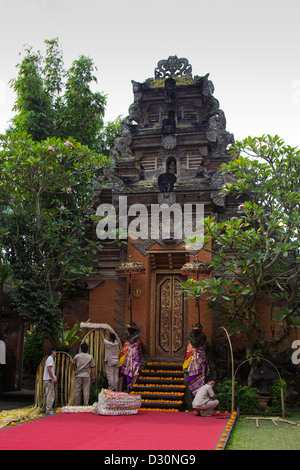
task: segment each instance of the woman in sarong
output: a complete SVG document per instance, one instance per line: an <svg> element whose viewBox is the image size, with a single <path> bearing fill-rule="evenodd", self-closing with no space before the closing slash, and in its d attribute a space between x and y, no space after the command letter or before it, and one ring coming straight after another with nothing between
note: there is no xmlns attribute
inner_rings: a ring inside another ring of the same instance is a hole
<svg viewBox="0 0 300 470"><path fill-rule="evenodd" d="M131 323L127 326L128 328L125 336L126 340L124 346L120 354L119 360L119 364L122 365L121 372L126 378L127 389L130 390L135 383L138 377L142 361L141 344L139 339L141 334L141 330L137 327L135 323Z"/></svg>
<svg viewBox="0 0 300 470"><path fill-rule="evenodd" d="M202 331L202 325L196 324L188 336L189 341L194 349L193 355L189 363L188 370L188 385L191 393L195 396L199 388L203 386L207 381L210 371L205 349L206 335Z"/></svg>

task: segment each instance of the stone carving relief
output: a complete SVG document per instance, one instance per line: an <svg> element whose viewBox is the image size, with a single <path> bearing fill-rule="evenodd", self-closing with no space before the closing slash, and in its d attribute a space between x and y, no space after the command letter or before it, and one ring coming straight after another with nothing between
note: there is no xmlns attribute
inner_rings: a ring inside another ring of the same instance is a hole
<svg viewBox="0 0 300 470"><path fill-rule="evenodd" d="M162 127L162 133L165 137L165 135L170 135L175 134L176 130L176 127L175 114L174 110L170 110L168 113L168 115L164 120L163 118Z"/></svg>
<svg viewBox="0 0 300 470"><path fill-rule="evenodd" d="M234 142L234 136L226 130L226 122L225 115L223 111L219 109L217 113L212 116L209 121L209 125L206 134L207 139L211 142L212 153L212 157L216 157L225 156L228 145Z"/></svg>
<svg viewBox="0 0 300 470"><path fill-rule="evenodd" d="M165 80L165 102L169 104L171 104L175 102L176 96L176 82L173 78L169 78Z"/></svg>
<svg viewBox="0 0 300 470"><path fill-rule="evenodd" d="M159 61L155 70L155 79L149 79L142 83L132 81L134 97L134 101L129 108L129 115L121 122L120 135L115 141L110 156L117 164L119 160L141 162L138 177L123 181L126 185L140 181L157 181L161 192L172 190L177 179L197 179L196 184L203 184L207 185L211 177L211 171L206 170L212 158L226 157L228 145L234 141L233 135L226 131L226 121L224 113L220 108L218 100L213 96L214 90L214 85L209 79L209 73L202 77L192 76L192 68L187 59L171 55L168 59ZM205 148L205 155L199 150L203 158L198 168L186 168L180 164L183 162L183 155L178 149L182 132L188 137L190 129L195 133L195 128L200 132L205 134L208 144ZM153 151L158 162L155 166L143 165L143 156L132 148L133 141L137 135L147 140L149 134L153 143L155 135L161 135L160 150L158 145ZM181 99L182 87L177 91L175 77L192 77L192 81L187 86L200 90L187 95L189 97L187 102ZM120 188L123 184L120 178L115 179L109 169L103 179L111 179L110 187ZM158 80L164 80L163 92L161 83L159 86L160 100L153 99L154 82ZM173 173L167 170L167 161L168 157L174 157L177 168L177 172ZM151 99L147 98L149 90Z"/></svg>
<svg viewBox="0 0 300 470"><path fill-rule="evenodd" d="M155 79L160 79L174 77L179 77L192 76L192 67L186 58L179 58L175 55L176 56L171 56L167 59L159 61L155 69L154 73Z"/></svg>
<svg viewBox="0 0 300 470"><path fill-rule="evenodd" d="M176 136L172 135L167 135L162 137L162 144L163 148L168 149L173 149L176 147L177 143L177 141Z"/></svg>

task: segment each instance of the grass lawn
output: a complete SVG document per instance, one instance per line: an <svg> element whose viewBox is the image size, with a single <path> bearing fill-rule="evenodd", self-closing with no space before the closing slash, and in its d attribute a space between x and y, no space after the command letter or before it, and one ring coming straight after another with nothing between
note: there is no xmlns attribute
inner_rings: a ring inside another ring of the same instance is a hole
<svg viewBox="0 0 300 470"><path fill-rule="evenodd" d="M277 422L278 426L274 425L273 421L265 420L259 420L259 428L256 427L256 421L245 419L246 416L241 415L236 422L225 450L300 450L300 426L296 426L282 422ZM283 418L279 415L272 415L272 417L279 417L300 424L300 412L290 412L287 417Z"/></svg>

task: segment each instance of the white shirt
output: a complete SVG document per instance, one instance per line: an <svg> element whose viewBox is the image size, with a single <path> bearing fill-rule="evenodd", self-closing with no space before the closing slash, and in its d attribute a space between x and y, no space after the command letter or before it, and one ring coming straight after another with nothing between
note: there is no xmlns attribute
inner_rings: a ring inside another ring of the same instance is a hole
<svg viewBox="0 0 300 470"><path fill-rule="evenodd" d="M107 340L104 337L103 342L105 345L105 361L109 362L110 363L118 363L118 349L119 345L117 341L113 342Z"/></svg>
<svg viewBox="0 0 300 470"><path fill-rule="evenodd" d="M205 384L204 386L200 387L196 394L192 404L193 408L196 408L204 404L214 397L214 393L213 389L211 385Z"/></svg>
<svg viewBox="0 0 300 470"><path fill-rule="evenodd" d="M50 374L49 375L48 367L52 367L52 372L54 377L56 378L54 371L54 360L52 356L50 354L47 359L45 365L43 376L43 380L52 380L52 378Z"/></svg>

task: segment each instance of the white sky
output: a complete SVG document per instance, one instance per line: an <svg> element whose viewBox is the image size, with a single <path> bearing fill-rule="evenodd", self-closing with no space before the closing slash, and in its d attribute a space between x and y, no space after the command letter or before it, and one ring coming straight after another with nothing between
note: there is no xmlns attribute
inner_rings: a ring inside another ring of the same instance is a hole
<svg viewBox="0 0 300 470"><path fill-rule="evenodd" d="M194 75L204 76L208 72L215 87L214 96L218 99L227 119L227 130L232 132L237 140L266 133L282 137L287 144L300 147L299 117L300 109L300 0L252 0L247 2L239 0L57 0L0 0L0 132L4 132L11 117L15 96L8 84L9 80L17 75L16 67L25 43L45 54L44 40L58 37L64 55L65 69L81 55L90 56L97 67L98 89L109 96L104 120L113 120L119 115L126 116L133 99L131 79L142 82L146 79L154 76L154 70L159 60L166 59L171 55L187 58L192 66Z"/></svg>

